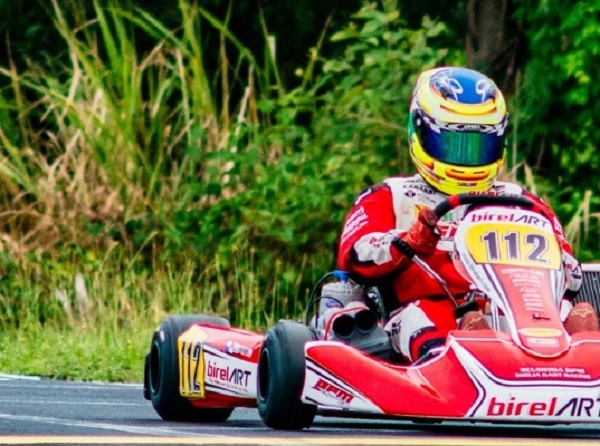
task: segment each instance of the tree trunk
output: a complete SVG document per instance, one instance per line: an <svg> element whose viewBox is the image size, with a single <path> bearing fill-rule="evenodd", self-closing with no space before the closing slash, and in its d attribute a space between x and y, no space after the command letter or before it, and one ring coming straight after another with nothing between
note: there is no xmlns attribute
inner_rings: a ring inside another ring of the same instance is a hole
<svg viewBox="0 0 600 446"><path fill-rule="evenodd" d="M467 21L466 50L468 66L484 73L493 78L501 89L506 93L514 91L515 78L520 67L523 54L522 47L524 40L517 23L511 18L512 8L511 0L468 0L467 7Z"/></svg>

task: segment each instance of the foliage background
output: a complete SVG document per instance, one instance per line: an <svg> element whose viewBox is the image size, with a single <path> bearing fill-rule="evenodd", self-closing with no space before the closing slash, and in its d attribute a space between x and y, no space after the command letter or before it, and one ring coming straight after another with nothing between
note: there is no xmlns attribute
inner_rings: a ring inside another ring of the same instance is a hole
<svg viewBox="0 0 600 446"><path fill-rule="evenodd" d="M300 317L314 282L333 267L335 244L346 212L359 190L390 175L412 172L406 145L407 103L416 76L422 70L442 64L468 65L472 59L465 47L471 1L406 1L240 2L169 0L164 2L71 0L0 1L0 32L4 38L0 58L0 326L0 369L54 376L127 380L140 378L141 360L152 330L166 314L200 312L227 316L234 325L262 330L280 317ZM557 211L581 260L598 261L599 187L596 121L599 91L594 77L600 46L597 4L590 0L578 1L575 7L553 0L529 2L512 0L504 18L521 41L513 65L488 65L499 85L506 85L512 119L507 177L522 182L549 201ZM9 358L27 357L40 332L48 339L72 339L55 348L53 361L33 358L24 365Z"/></svg>

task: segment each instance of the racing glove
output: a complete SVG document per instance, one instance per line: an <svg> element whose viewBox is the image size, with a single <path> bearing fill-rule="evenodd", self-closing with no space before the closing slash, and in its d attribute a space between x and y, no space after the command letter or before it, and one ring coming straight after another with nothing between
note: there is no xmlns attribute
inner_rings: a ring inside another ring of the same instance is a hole
<svg viewBox="0 0 600 446"><path fill-rule="evenodd" d="M432 208L426 207L421 209L416 220L411 226L406 233L400 235L400 239L410 247L416 254L427 255L432 254L438 243L440 236L436 229L436 225L439 219ZM403 252L398 245L396 246Z"/></svg>

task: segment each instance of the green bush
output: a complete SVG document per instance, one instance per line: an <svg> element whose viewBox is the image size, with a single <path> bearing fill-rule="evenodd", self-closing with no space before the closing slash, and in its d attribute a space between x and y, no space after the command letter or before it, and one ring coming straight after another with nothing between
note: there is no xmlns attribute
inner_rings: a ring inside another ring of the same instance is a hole
<svg viewBox="0 0 600 446"><path fill-rule="evenodd" d="M588 18L598 16L598 5L594 0L583 0L572 4L554 0L532 2L517 0L517 17L528 39L529 52L522 83L515 98L515 114L512 121L516 124L518 150L539 179L539 191L548 197L563 221L567 223L571 220L578 254L584 260L597 260L600 249L600 240L594 236L600 229L600 182L595 179L600 168L600 134L597 130L597 117L600 112L600 85L594 80L600 60L600 23Z"/></svg>

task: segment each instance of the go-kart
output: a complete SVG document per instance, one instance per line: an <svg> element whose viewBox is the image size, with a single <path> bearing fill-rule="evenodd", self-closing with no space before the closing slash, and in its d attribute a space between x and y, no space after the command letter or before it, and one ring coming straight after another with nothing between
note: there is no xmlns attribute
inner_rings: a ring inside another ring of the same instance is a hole
<svg viewBox="0 0 600 446"><path fill-rule="evenodd" d="M458 206L470 205L455 231L453 259L458 269L472 281L475 299L456 305L457 316L485 300L485 315L492 330L450 331L443 352L429 360L407 365L395 358L384 325L386 314L384 300L376 286L368 285L365 302L352 304L329 313L327 324L320 325L309 319L309 310L318 299L320 283L315 288L315 299L311 299L305 321L281 320L263 334L230 327L228 320L213 316L178 315L164 319L154 334L145 362L144 395L164 420L225 421L235 407L256 407L264 423L271 428L295 430L310 427L317 413L361 417L394 417L424 421L462 420L467 421L545 423L599 423L600 419L600 332L566 333L557 304L566 287L561 252L550 222L531 201L521 196L465 195L450 196L434 209L439 218ZM594 265L584 267L584 286L579 298L597 306L599 268ZM443 280L408 248L407 255L443 284Z"/></svg>

